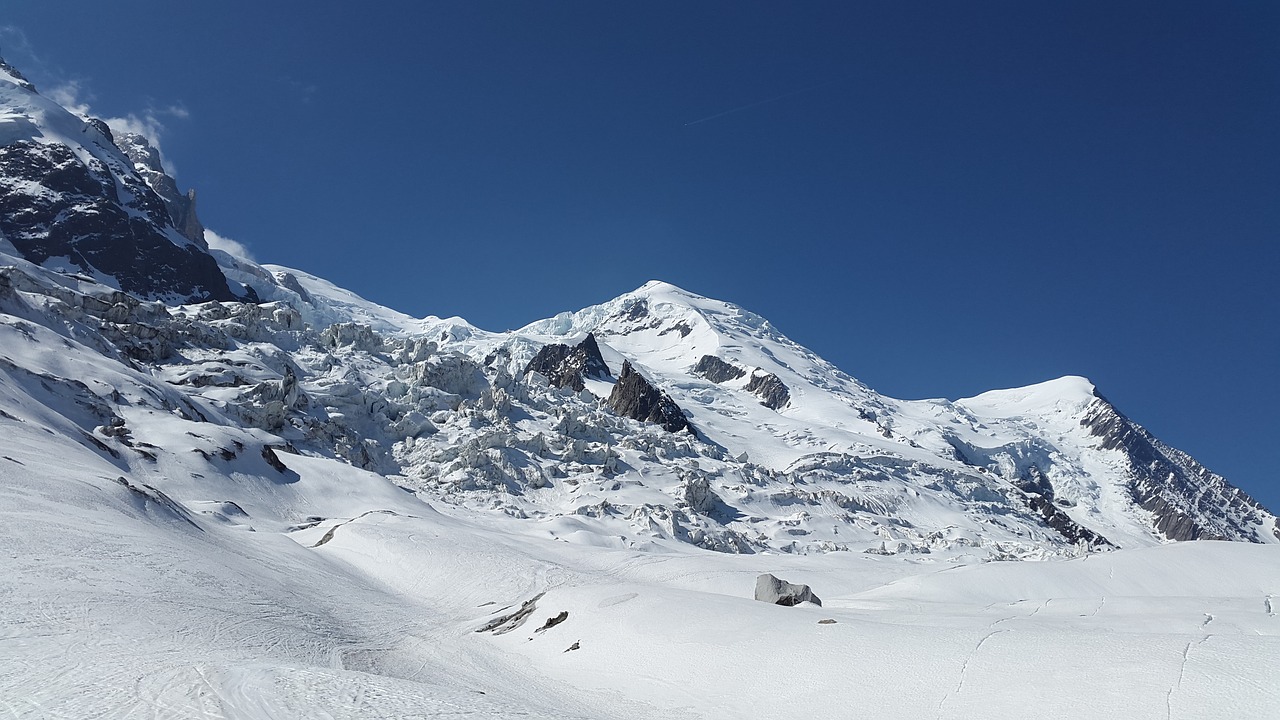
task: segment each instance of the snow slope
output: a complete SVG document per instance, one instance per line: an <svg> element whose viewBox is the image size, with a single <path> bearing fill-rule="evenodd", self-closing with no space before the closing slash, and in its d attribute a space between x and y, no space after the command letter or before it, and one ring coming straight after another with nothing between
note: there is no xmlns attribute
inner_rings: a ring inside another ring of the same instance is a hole
<svg viewBox="0 0 1280 720"><path fill-rule="evenodd" d="M1280 655L1280 624L1270 603L1280 590L1276 547L1226 543L1194 543L1089 556L1068 562L957 565L842 553L806 557L723 555L676 544L643 552L586 546L529 536L522 523L451 509L443 514L376 476L331 461L286 457L297 478L283 486L246 454L216 475L198 454L188 453L188 477L147 475L188 517L111 480L122 468L85 449L59 443L54 456L37 417L19 415L24 421L0 461L5 536L0 711L11 717L428 717L463 714L481 717L718 718L800 713L838 717L853 710L891 717L1024 717L1030 708L1049 717L1268 717L1280 710L1271 670ZM755 573L768 570L815 587L825 607L783 608L750 600ZM516 630L501 635L475 631L541 593L534 610ZM223 428L196 425L207 438L226 441ZM287 524L314 516L326 518L308 529ZM536 631L563 611L568 618L543 632Z"/></svg>

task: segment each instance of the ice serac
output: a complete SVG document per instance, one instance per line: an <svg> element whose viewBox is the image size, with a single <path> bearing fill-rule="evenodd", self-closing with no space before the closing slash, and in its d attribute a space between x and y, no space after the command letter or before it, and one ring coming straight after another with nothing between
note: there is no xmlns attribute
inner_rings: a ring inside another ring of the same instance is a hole
<svg viewBox="0 0 1280 720"><path fill-rule="evenodd" d="M141 298L175 301L238 299L203 241L203 231L194 215L194 198L178 194L173 180L162 172L153 150L137 135L121 141L131 154L125 154L104 122L82 119L37 93L34 87L7 65L0 63L0 232L25 259L54 270L84 273Z"/></svg>

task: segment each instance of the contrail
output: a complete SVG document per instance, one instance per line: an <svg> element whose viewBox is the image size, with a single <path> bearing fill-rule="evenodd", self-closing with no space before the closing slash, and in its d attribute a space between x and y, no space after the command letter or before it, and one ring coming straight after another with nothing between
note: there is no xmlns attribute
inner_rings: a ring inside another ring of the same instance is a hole
<svg viewBox="0 0 1280 720"><path fill-rule="evenodd" d="M689 122L683 125L688 126L699 124L731 114L774 102L824 87L840 81L841 80L831 80L829 81L752 103Z"/></svg>

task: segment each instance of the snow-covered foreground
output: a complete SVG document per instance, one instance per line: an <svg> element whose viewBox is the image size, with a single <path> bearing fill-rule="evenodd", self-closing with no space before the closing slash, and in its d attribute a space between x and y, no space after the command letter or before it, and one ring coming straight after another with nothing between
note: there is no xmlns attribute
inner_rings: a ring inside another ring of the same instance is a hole
<svg viewBox="0 0 1280 720"><path fill-rule="evenodd" d="M602 547L562 518L543 524L425 503L379 476L328 460L284 454L288 470L276 482L246 454L196 482L179 482L172 471L119 482L123 468L76 443L50 435L32 417L7 423L0 464L0 716L25 718L624 717L1012 717L1274 717L1280 714L1280 618L1280 547L1231 543L1189 543L1097 554L1070 561L968 564L959 556L884 557L851 552L812 556L719 554L680 543L654 543L645 551ZM755 576L763 571L812 586L825 606L780 607L752 600ZM477 632L537 597L527 618ZM310 528L285 523L290 516L315 517Z"/></svg>

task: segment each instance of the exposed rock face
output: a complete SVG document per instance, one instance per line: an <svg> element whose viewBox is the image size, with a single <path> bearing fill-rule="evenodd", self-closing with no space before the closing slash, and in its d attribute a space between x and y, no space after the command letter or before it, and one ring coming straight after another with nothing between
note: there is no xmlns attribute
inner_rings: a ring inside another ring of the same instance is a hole
<svg viewBox="0 0 1280 720"><path fill-rule="evenodd" d="M116 144L134 164L134 170L161 199L175 228L187 239L200 246L207 249L204 237L204 228L196 214L196 196L194 190L189 190L185 195L180 193L175 179L168 174L163 167L159 153L144 136L134 133L125 133L115 138Z"/></svg>
<svg viewBox="0 0 1280 720"><path fill-rule="evenodd" d="M1101 535L1077 523L1057 507L1052 484L1037 467L1032 466L1022 478L1014 483L1024 493L1027 504L1042 517L1044 524L1058 532L1069 541L1078 543L1085 542L1091 547L1101 547L1116 548L1114 544Z"/></svg>
<svg viewBox="0 0 1280 720"><path fill-rule="evenodd" d="M776 375L756 370L745 389L761 397L762 404L776 411L785 407L790 400L790 394L789 390Z"/></svg>
<svg viewBox="0 0 1280 720"><path fill-rule="evenodd" d="M633 321L638 320L647 316L649 310L647 301L643 299L639 299L627 306L620 315L624 319Z"/></svg>
<svg viewBox="0 0 1280 720"><path fill-rule="evenodd" d="M810 602L819 606L823 605L820 600L807 585L789 583L770 574L763 574L757 577L754 598L759 601L786 606L794 606L803 602Z"/></svg>
<svg viewBox="0 0 1280 720"><path fill-rule="evenodd" d="M65 146L19 141L0 149L0 230L26 259L41 265L51 258L66 258L66 264L91 274L96 271L115 277L124 291L144 297L174 295L197 300L236 300L215 260L202 247L176 242L167 233L176 234L162 200L135 175L117 181L100 162L85 164Z"/></svg>
<svg viewBox="0 0 1280 720"><path fill-rule="evenodd" d="M660 425L669 432L684 430L694 431L682 411L670 397L656 388L631 367L630 362L624 362L621 372L607 402L618 414L635 419Z"/></svg>
<svg viewBox="0 0 1280 720"><path fill-rule="evenodd" d="M718 384L746 376L746 371L715 356L705 355L695 364L692 370L693 374L704 378L711 382Z"/></svg>
<svg viewBox="0 0 1280 720"><path fill-rule="evenodd" d="M1101 447L1123 451L1129 460L1129 490L1136 503L1154 514L1155 529L1170 540L1223 539L1256 541L1255 526L1262 522L1266 511L1248 495L1182 452L1164 445L1143 428L1130 420L1099 396L1088 409L1081 424L1101 440Z"/></svg>
<svg viewBox="0 0 1280 720"><path fill-rule="evenodd" d="M576 391L585 389L584 378L604 379L610 377L610 372L601 355L597 342L593 334L589 334L576 345L552 344L544 346L524 369L524 373L537 372L545 376L553 386L561 388L569 387Z"/></svg>
<svg viewBox="0 0 1280 720"><path fill-rule="evenodd" d="M158 153L140 137L126 134L120 138L121 148L103 121L80 119L36 94L33 86L5 64L5 80L0 81L0 96L8 127L0 153L0 232L25 259L52 269L114 279L121 290L136 296L170 301L238 300L205 244L191 196L180 196L172 179L161 170Z"/></svg>

